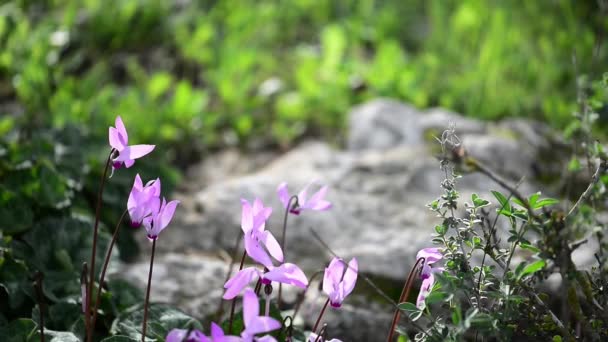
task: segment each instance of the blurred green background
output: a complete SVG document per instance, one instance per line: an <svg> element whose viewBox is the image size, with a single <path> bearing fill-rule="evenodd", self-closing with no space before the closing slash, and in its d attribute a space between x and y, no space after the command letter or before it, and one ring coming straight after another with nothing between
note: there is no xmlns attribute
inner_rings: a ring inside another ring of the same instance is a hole
<svg viewBox="0 0 608 342"><path fill-rule="evenodd" d="M608 21L596 1L505 1L295 0L291 1L245 0L205 1L119 0L5 0L0 7L0 135L18 126L31 130L40 127L63 127L69 123L79 124L94 135L105 139L106 128L119 113L131 128L133 141L172 145L169 158L183 166L199 158L204 151L228 145L287 148L303 136L321 136L339 144L344 139L346 112L355 104L377 96L395 97L421 108L442 106L471 116L486 119L519 116L546 120L556 127L566 127L577 104L576 75L599 76L605 66L607 48L597 43L604 39Z"/></svg>

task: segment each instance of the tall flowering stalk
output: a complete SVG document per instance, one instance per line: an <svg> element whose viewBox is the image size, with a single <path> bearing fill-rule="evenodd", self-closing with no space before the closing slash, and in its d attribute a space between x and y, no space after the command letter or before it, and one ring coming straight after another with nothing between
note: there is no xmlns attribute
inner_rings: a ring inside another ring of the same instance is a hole
<svg viewBox="0 0 608 342"><path fill-rule="evenodd" d="M137 174L127 202L127 209L124 211L117 224L107 251L99 280L100 285L97 292L96 300L94 304L94 309L92 313L92 326L95 326L97 315L97 310L100 301L102 290L101 284L103 284L113 248L116 242L123 220L127 213L129 214L132 227L140 227L144 219L149 217L160 208L160 195L161 183L159 178L150 181L144 186L139 174Z"/></svg>
<svg viewBox="0 0 608 342"><path fill-rule="evenodd" d="M149 216L143 218L142 223L144 225L148 238L152 243L152 247L149 272L144 307L144 316L142 324L142 342L146 341L145 340L147 326L148 308L151 287L151 283L156 243L159 235L168 225L171 221L175 212L177 206L180 202L176 200L168 202L163 198L161 204L157 205L156 201L146 202L148 205L152 206L152 210ZM160 198L156 198L157 202Z"/></svg>
<svg viewBox="0 0 608 342"><path fill-rule="evenodd" d="M94 283L96 251L97 247L98 231L102 201L102 197L103 191L107 177L107 172L111 165L113 174L114 170L123 166L127 168L133 166L135 160L144 156L153 151L156 145L128 145L128 134L120 115L115 118L115 127L109 127L108 139L111 149L107 159L100 183L100 185L97 196L97 201L93 235L93 241L89 266L90 272L86 289L86 298L83 299L85 310L85 326L87 334L87 341L92 341L93 331L95 327L92 321L91 303L92 292Z"/></svg>
<svg viewBox="0 0 608 342"><path fill-rule="evenodd" d="M329 303L334 308L339 308L344 300L353 290L355 286L358 274L358 263L356 258L352 258L347 265L341 258L336 257L332 259L325 271L323 282L323 291L328 297L314 325L312 332L315 333L325 311Z"/></svg>

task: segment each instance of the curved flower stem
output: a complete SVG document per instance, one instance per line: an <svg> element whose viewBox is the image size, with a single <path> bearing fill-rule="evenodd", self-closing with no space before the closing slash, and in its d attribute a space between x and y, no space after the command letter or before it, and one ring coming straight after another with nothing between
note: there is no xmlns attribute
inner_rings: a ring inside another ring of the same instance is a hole
<svg viewBox="0 0 608 342"><path fill-rule="evenodd" d="M99 306L103 284L104 282L105 276L110 259L113 247L114 246L123 220L125 216L128 212L126 209L122 214L117 224L111 241L106 254L105 259L99 281L98 283L99 285L95 302L94 303L91 322L91 326L94 330L97 316L97 311Z"/></svg>
<svg viewBox="0 0 608 342"><path fill-rule="evenodd" d="M418 266L425 261L425 258L419 258L411 269L399 299L399 303L403 302L409 297L410 289L411 291L411 286L415 277L414 275L417 274ZM387 342L392 342L396 325L399 320L401 311L397 308L394 313L394 314L387 340Z"/></svg>
<svg viewBox="0 0 608 342"><path fill-rule="evenodd" d="M153 269L153 265L155 250L156 238L152 240L152 252L150 262L150 266L149 270L148 281L145 300L144 305L144 316L142 326L142 342L146 341L145 340L147 326L148 310L149 298L150 294L151 284Z"/></svg>
<svg viewBox="0 0 608 342"><path fill-rule="evenodd" d="M93 235L93 241L90 264L89 284L87 290L85 320L85 324L87 339L88 342L92 341L93 331L93 327L91 326L90 315L91 314L90 307L92 294L92 290L94 282L94 275L97 241L98 231L98 227L102 202L102 195L106 179L112 156L116 149L111 149L107 159L103 174L101 179L97 197L96 211Z"/></svg>
<svg viewBox="0 0 608 342"><path fill-rule="evenodd" d="M236 299L235 297L232 301L230 314L229 323L229 327L228 329L229 333L232 333L232 328L234 315L236 304ZM246 256L246 251L244 251L242 256L239 268L239 271L243 269L244 263Z"/></svg>
<svg viewBox="0 0 608 342"><path fill-rule="evenodd" d="M325 311L330 301L328 297L318 317L312 330L313 333L315 333Z"/></svg>
<svg viewBox="0 0 608 342"><path fill-rule="evenodd" d="M286 230L288 217L290 210L294 207L298 205L298 195L293 195L295 196L290 197L285 210L283 224L281 239L281 247L283 251L283 256L285 256L286 248L285 250L286 236ZM282 283L279 283L277 306L280 310L282 301Z"/></svg>
<svg viewBox="0 0 608 342"><path fill-rule="evenodd" d="M302 293L299 298L294 309L293 318L295 319L303 302L305 299L306 294L310 286L307 286ZM312 283L315 278L324 273L324 270L320 270L315 273L311 276L309 280L309 284Z"/></svg>

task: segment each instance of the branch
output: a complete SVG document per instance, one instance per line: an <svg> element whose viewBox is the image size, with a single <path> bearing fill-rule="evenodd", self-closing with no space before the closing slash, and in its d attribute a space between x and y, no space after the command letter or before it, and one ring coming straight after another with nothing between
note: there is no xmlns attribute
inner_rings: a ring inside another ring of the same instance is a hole
<svg viewBox="0 0 608 342"><path fill-rule="evenodd" d="M608 162L605 156L600 156L600 161L598 166L594 174L592 175L590 183L586 189L582 194L574 205L570 210L566 216L567 217L576 212L579 208L580 204L588 200L592 193L592 191L595 185L599 180L600 174L605 173L608 169Z"/></svg>

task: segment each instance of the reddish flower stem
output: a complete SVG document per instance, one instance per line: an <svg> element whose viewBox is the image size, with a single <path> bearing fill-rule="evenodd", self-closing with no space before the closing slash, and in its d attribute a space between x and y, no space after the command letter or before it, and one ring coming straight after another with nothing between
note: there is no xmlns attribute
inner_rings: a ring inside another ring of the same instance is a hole
<svg viewBox="0 0 608 342"><path fill-rule="evenodd" d="M144 316L142 324L142 342L145 342L146 331L147 327L148 310L149 298L150 294L151 284L153 269L154 256L155 252L156 238L152 239L152 252L150 262L150 266L149 270L148 281L145 300L144 305Z"/></svg>
<svg viewBox="0 0 608 342"><path fill-rule="evenodd" d="M318 317L312 330L313 333L316 333L317 328L328 305L330 301L328 297Z"/></svg>
<svg viewBox="0 0 608 342"><path fill-rule="evenodd" d="M229 323L229 327L228 329L229 333L232 333L232 328L234 315L236 304L236 299L235 297L232 301L230 314ZM242 256L239 268L239 271L243 269L244 263L246 256L246 252L244 251Z"/></svg>
<svg viewBox="0 0 608 342"><path fill-rule="evenodd" d="M92 342L93 332L93 327L91 326L90 315L91 314L90 307L92 294L92 290L94 283L94 275L96 252L98 232L98 227L102 202L102 195L106 179L112 156L115 150L111 149L107 159L103 174L101 178L99 190L98 190L95 219L93 237L93 242L91 256L90 266L89 283L87 287L87 291L85 319L85 324L87 339L88 342Z"/></svg>
<svg viewBox="0 0 608 342"><path fill-rule="evenodd" d="M93 308L91 326L94 329L96 323L97 313L100 301L103 283L104 283L105 276L110 259L113 247L114 246L123 220L125 216L128 212L126 209L122 214L116 226L112 239L108 248L99 281L99 285L95 302Z"/></svg>
<svg viewBox="0 0 608 342"><path fill-rule="evenodd" d="M289 213L292 207L292 203L295 199L293 206L298 206L298 196L294 195L289 200L286 207L284 216L282 233L281 240L281 247L283 251L283 255L285 259L286 248L285 250L286 240L286 233L287 221ZM278 295L277 306L280 310L282 301L282 283L279 283Z"/></svg>
<svg viewBox="0 0 608 342"><path fill-rule="evenodd" d="M419 266L422 261L423 264L426 258L419 258L414 265L410 271L401 293L399 300L399 304L400 303L404 302L409 296L412 284L415 277L414 275L418 273L417 271ZM400 318L400 313L401 313L400 309L396 308L394 314L389 333L387 340L387 342L392 342L396 325Z"/></svg>

